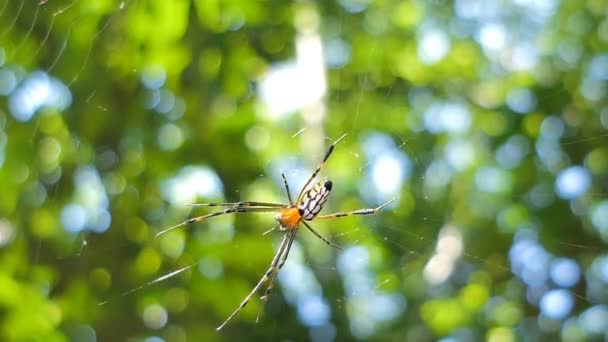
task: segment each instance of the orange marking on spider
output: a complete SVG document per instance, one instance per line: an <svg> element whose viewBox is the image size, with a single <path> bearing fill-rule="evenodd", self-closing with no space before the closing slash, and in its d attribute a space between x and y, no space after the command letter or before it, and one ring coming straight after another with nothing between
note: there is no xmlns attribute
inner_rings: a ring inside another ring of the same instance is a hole
<svg viewBox="0 0 608 342"><path fill-rule="evenodd" d="M279 213L274 218L280 223L281 227L288 229L298 229L301 221L302 221L302 216L301 216L298 208L294 207L289 207L284 209L280 209Z"/></svg>
<svg viewBox="0 0 608 342"><path fill-rule="evenodd" d="M347 212L341 212L319 216L318 215L325 205L331 192L333 185L331 181L318 182L309 187L331 155L335 147L347 134L344 134L330 145L322 161L314 171L300 191L294 204L291 196L288 182L285 175L281 173L289 202L289 204L284 204L257 202L211 203L192 204L192 206L224 207L226 209L208 214L190 218L170 228L163 230L156 234L156 238L182 226L198 223L212 217L229 214L238 213L265 212L276 212L276 218L282 231L286 231L279 246L278 250L269 267L262 277L240 304L225 320L216 330L220 330L248 304L251 299L266 282L266 289L261 297L262 301L267 302L278 273L285 263L298 230L302 224L317 237L330 246L340 250L341 248L325 238L312 228L307 221L311 221L316 218L326 219L344 217L354 215L369 215L374 214L394 201L393 199L375 208L368 208Z"/></svg>

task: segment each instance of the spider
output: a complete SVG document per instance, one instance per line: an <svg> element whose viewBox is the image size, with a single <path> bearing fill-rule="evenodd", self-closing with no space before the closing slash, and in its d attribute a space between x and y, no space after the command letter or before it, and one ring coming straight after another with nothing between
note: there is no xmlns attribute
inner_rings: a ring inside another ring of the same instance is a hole
<svg viewBox="0 0 608 342"><path fill-rule="evenodd" d="M319 182L309 187L322 169L324 165L331 155L335 147L347 134L344 134L330 145L323 159L314 171L300 191L294 203L292 199L288 182L283 172L281 173L289 204L281 204L249 201L228 203L208 203L192 204L192 206L227 207L223 210L188 219L174 226L157 233L156 237L182 226L197 223L212 217L235 213L268 212L276 212L275 218L279 225L280 230L286 232L283 236L277 252L266 272L250 292L242 301L238 307L215 329L220 330L243 309L267 281L267 286L261 300L266 303L273 288L276 276L285 263L298 230L302 224L317 237L333 248L342 249L318 233L308 222L314 219L327 219L357 215L369 215L374 214L394 201L393 199L375 208L368 208L347 212L339 212L323 215L318 215L326 203L333 186L332 181L328 180Z"/></svg>

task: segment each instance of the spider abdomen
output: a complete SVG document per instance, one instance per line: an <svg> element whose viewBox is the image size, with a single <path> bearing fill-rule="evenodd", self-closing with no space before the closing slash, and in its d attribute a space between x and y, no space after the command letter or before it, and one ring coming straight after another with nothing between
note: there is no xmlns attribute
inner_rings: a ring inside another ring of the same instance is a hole
<svg viewBox="0 0 608 342"><path fill-rule="evenodd" d="M314 219L323 208L327 200L332 188L332 182L328 180L329 181L321 182L317 183L304 194L298 208L300 214L304 220L310 220Z"/></svg>

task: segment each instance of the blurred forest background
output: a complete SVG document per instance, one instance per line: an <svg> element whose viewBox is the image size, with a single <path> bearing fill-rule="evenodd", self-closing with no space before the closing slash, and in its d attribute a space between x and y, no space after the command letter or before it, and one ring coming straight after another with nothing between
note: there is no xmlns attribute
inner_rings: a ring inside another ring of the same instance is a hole
<svg viewBox="0 0 608 342"><path fill-rule="evenodd" d="M608 339L608 8L606 0L423 1L355 0L321 1L167 0L1 0L0 13L0 341L97 341L331 340L488 341L545 340L588 341ZM248 200L287 203L279 172L284 171L295 194L320 161L329 143L346 133L319 177L334 180L334 189L324 213L376 206L395 197L397 201L376 215L311 222L319 232L345 249L334 250L305 230L300 231L270 301L263 306L257 297L219 333L215 330L268 269L282 232L264 233L274 225L272 212L219 217L154 238L155 234L207 209L188 207L189 203Z"/></svg>

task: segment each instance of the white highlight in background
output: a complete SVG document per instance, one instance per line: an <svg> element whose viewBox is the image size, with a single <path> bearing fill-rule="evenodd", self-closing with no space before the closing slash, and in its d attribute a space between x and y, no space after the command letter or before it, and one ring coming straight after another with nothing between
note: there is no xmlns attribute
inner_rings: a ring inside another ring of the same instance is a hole
<svg viewBox="0 0 608 342"><path fill-rule="evenodd" d="M223 193L223 186L221 180L215 172L207 167L201 166L186 166L180 170L176 176L169 179L161 185L161 190L163 197L174 205L182 206L194 203L200 198L217 198Z"/></svg>
<svg viewBox="0 0 608 342"><path fill-rule="evenodd" d="M327 91L323 53L323 49L320 36L316 34L298 35L296 43L297 61L274 65L267 74L262 77L259 91L262 103L265 107L264 114L272 120L278 120L298 110L319 102Z"/></svg>
<svg viewBox="0 0 608 342"><path fill-rule="evenodd" d="M459 230L455 226L447 225L440 231L434 255L431 258L425 266L424 271L424 276L427 282L434 285L440 284L446 281L452 273L454 268L455 264L461 256L463 252L463 245L462 236Z"/></svg>

